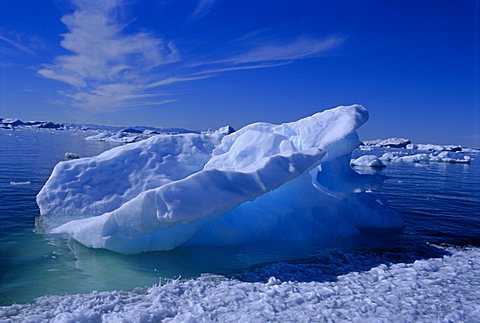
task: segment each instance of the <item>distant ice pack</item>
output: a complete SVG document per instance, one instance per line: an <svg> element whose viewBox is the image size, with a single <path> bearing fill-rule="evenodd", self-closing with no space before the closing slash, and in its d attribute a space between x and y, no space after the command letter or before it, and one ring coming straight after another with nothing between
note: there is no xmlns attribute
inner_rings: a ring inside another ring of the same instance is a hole
<svg viewBox="0 0 480 323"><path fill-rule="evenodd" d="M382 229L401 228L403 223L400 217L388 208L387 204L372 193L366 193L382 182L381 175L359 175L350 168L351 153L360 143L356 131L368 118L368 111L360 105L339 107L321 112L297 121L283 124L257 123L251 124L231 134L222 131L194 134L158 135L142 141L111 149L98 156L60 162L36 198L46 233L68 236L89 247L109 249L121 253L136 253L155 250L169 250L181 245L226 245L267 241L291 241L302 242L325 241L356 235L365 229Z"/></svg>

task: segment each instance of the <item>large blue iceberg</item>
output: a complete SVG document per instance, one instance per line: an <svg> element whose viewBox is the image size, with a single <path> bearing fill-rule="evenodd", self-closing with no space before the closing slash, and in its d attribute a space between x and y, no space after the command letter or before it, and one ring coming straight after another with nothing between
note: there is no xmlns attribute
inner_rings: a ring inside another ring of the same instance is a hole
<svg viewBox="0 0 480 323"><path fill-rule="evenodd" d="M382 182L378 176L356 174L350 167L351 152L360 144L356 131L368 118L368 111L359 104L334 108L294 122L281 124L259 123L251 124L231 134L219 132L194 134L158 135L143 141L115 148L94 157L62 162L57 165L37 197L43 224L47 233L66 235L88 247L109 249L121 253L136 253L155 250L169 250L181 245L224 245L244 243L280 241L304 242L327 241L356 235L365 229L387 229L403 227L403 222L379 197L368 191Z"/></svg>

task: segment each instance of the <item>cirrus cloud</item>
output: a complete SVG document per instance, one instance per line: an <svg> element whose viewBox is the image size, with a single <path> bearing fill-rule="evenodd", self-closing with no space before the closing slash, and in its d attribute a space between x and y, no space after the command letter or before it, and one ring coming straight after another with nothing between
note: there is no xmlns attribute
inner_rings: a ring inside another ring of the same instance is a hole
<svg viewBox="0 0 480 323"><path fill-rule="evenodd" d="M288 64L296 60L315 56L341 45L343 38L332 36L321 39L301 37L288 42L273 42L245 48L239 53L233 55L222 51L222 56L214 60L205 60L194 64L192 57L182 57L172 41L167 41L149 32L126 33L127 24L121 20L121 13L124 8L122 0L74 0L74 11L62 17L62 21L68 29L59 45L68 52L54 58L52 63L45 64L37 71L40 76L67 84L69 88L59 93L66 99L66 103L76 107L92 110L116 109L124 107L162 104L173 102L175 98L166 98L160 88L177 83L204 79L226 72L274 67ZM200 1L197 6L207 11L214 1Z"/></svg>

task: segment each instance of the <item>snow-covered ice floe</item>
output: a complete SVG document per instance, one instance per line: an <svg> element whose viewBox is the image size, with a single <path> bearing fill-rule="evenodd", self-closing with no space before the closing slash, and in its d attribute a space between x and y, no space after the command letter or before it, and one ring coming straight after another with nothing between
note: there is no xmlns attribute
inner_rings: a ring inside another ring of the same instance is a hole
<svg viewBox="0 0 480 323"><path fill-rule="evenodd" d="M433 162L454 163L469 164L472 158L468 155L458 156L447 151L441 151L443 152L426 154L424 153L409 155L400 155L395 153L389 152L385 153L379 157L379 160L385 162L407 162L418 163Z"/></svg>
<svg viewBox="0 0 480 323"><path fill-rule="evenodd" d="M58 322L206 322L214 321L225 322L302 322L306 321L385 322L480 322L480 298L478 292L480 288L480 252L478 248L447 248L442 255L425 256L397 261L402 256L396 251L392 262L384 253L376 261L375 256L343 251L335 256L335 262L327 262L325 255L319 255L318 264L277 263L246 274L248 278L229 279L224 277L207 275L192 280L177 280L130 292L123 291L93 292L86 294L41 297L31 304L22 304L0 307L0 316L4 322L37 322L41 321ZM344 268L350 269L342 273ZM332 278L327 277L332 272Z"/></svg>
<svg viewBox="0 0 480 323"><path fill-rule="evenodd" d="M462 146L458 145L446 145L426 144L409 144L405 147L408 149L426 151L440 151L438 152L445 151L450 151L452 152L463 151L463 150Z"/></svg>
<svg viewBox="0 0 480 323"><path fill-rule="evenodd" d="M378 177L358 174L349 167L351 153L360 143L356 131L368 118L368 111L359 105L337 107L294 122L281 124L254 123L228 135L221 132L193 134L159 135L140 142L114 148L97 156L58 163L37 199L46 233L66 235L89 247L104 248L123 253L136 253L151 250L168 250L184 244L222 245L263 241L297 241L302 242L337 239L358 234L363 229L387 229L404 227L402 220L375 195L364 192L379 184Z"/></svg>
<svg viewBox="0 0 480 323"><path fill-rule="evenodd" d="M381 139L367 140L363 141L360 147L359 146L360 150L371 150L374 148L404 148L408 150L413 150L429 152L472 152L476 153L480 152L480 148L467 148L460 145L449 145L427 144L420 144L412 143L410 139L404 138L388 138L386 139Z"/></svg>
<svg viewBox="0 0 480 323"><path fill-rule="evenodd" d="M367 140L363 142L363 145L367 147L377 147L398 148L406 148L411 142L409 139L405 138L386 138L388 139L383 139Z"/></svg>
<svg viewBox="0 0 480 323"><path fill-rule="evenodd" d="M408 150L412 150L430 152L469 152L478 153L480 152L480 148L467 148L460 145L452 145L424 144L420 144L412 143L411 139L403 138L388 138L384 139L365 140L361 143L360 150L371 150L374 148L403 148Z"/></svg>

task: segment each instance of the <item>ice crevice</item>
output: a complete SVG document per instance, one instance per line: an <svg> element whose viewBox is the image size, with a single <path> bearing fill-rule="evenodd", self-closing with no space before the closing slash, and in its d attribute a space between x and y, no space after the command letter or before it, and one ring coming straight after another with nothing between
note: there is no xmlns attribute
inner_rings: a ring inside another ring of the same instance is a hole
<svg viewBox="0 0 480 323"><path fill-rule="evenodd" d="M403 226L402 220L373 194L364 191L382 183L382 176L357 174L350 167L351 152L360 144L356 130L369 119L367 110L358 104L330 109L296 121L279 125L267 123L253 123L227 135L223 132L192 134L160 135L135 143L112 149L94 157L65 161L58 164L37 197L43 225L47 234L59 234L68 236L89 247L104 248L123 253L135 253L153 250L168 250L184 244L224 245L262 241L301 241L326 240L358 234L360 228L397 228Z"/></svg>

